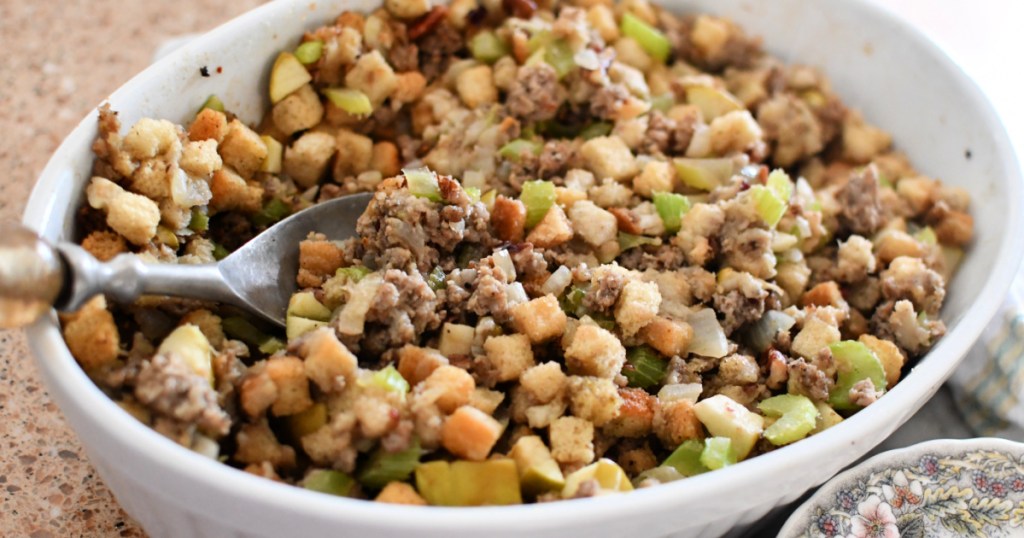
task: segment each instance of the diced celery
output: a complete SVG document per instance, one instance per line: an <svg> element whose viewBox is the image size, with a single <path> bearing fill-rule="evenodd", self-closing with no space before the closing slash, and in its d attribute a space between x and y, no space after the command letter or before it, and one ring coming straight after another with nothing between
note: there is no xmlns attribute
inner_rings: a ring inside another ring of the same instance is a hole
<svg viewBox="0 0 1024 538"><path fill-rule="evenodd" d="M407 481L419 464L419 460L422 454L418 441L414 439L410 446L406 449L398 452L389 452L380 446L370 457L366 463L357 474L357 479L364 487L374 490L380 490L391 481Z"/></svg>
<svg viewBox="0 0 1024 538"><path fill-rule="evenodd" d="M777 446L788 444L804 438L815 428L818 412L814 404L810 399L802 395L784 394L765 399L758 404L758 408L767 416L779 418L764 430L763 435L768 441Z"/></svg>
<svg viewBox="0 0 1024 538"><path fill-rule="evenodd" d="M476 34L469 42L469 48L474 58L479 61L487 63L493 63L508 54L508 46L492 31L486 30Z"/></svg>
<svg viewBox="0 0 1024 538"><path fill-rule="evenodd" d="M778 223L786 212L787 206L786 202L779 198L777 194L765 186L755 185L749 189L749 196L751 196L754 202L756 211L761 218L770 228L774 228Z"/></svg>
<svg viewBox="0 0 1024 538"><path fill-rule="evenodd" d="M653 195L653 201L657 211L664 224L666 231L670 234L674 234L680 230L682 216L689 211L691 206L689 200L686 196L680 194L664 192L655 192Z"/></svg>
<svg viewBox="0 0 1024 538"><path fill-rule="evenodd" d="M191 217L188 228L196 232L200 233L208 231L209 226L209 215L198 206L193 208Z"/></svg>
<svg viewBox="0 0 1024 538"><path fill-rule="evenodd" d="M627 352L626 365L622 368L622 373L629 382L629 386L647 389L662 382L668 362L661 357L656 351L647 346L631 347Z"/></svg>
<svg viewBox="0 0 1024 538"><path fill-rule="evenodd" d="M302 43L295 50L294 55L303 65L309 65L318 61L321 57L323 52L324 42L319 40L315 40Z"/></svg>
<svg viewBox="0 0 1024 538"><path fill-rule="evenodd" d="M425 167L414 169L403 169L403 173L407 180L409 191L415 196L428 199L433 202L441 202L442 200L436 174L432 171Z"/></svg>
<svg viewBox="0 0 1024 538"><path fill-rule="evenodd" d="M352 266L340 268L336 271L336 275L344 275L352 282L357 283L367 276L369 274L373 272L370 268L363 266Z"/></svg>
<svg viewBox="0 0 1024 538"><path fill-rule="evenodd" d="M929 226L925 226L919 230L914 234L914 238L919 242L926 245L936 245L938 241L937 236L933 228Z"/></svg>
<svg viewBox="0 0 1024 538"><path fill-rule="evenodd" d="M830 344L829 348L835 360L837 371L837 380L829 396L829 402L833 408L840 410L856 409L860 407L851 401L849 393L852 387L857 383L865 379L870 379L874 385L876 392L884 392L887 385L884 368L880 360L867 346L860 342L848 340Z"/></svg>
<svg viewBox="0 0 1024 538"><path fill-rule="evenodd" d="M646 245L651 245L656 246L661 245L662 242L660 238L655 238L619 232L618 235L618 242L620 246L620 251L624 252L630 249Z"/></svg>
<svg viewBox="0 0 1024 538"><path fill-rule="evenodd" d="M436 266L428 276L427 281L428 285L432 290L437 291L446 288L446 278L447 276L445 272L440 266Z"/></svg>
<svg viewBox="0 0 1024 538"><path fill-rule="evenodd" d="M258 348L262 352L266 354L272 354L277 351L284 348L284 343L278 339L263 332L254 325L244 318L235 316L222 319L222 326L225 332L229 337L240 340L250 346Z"/></svg>
<svg viewBox="0 0 1024 538"><path fill-rule="evenodd" d="M473 203L479 202L481 199L481 190L476 187L464 187L464 190L471 201Z"/></svg>
<svg viewBox="0 0 1024 538"><path fill-rule="evenodd" d="M219 97L215 95L211 94L204 103L200 106L199 113L203 110L208 108L220 112L225 112L225 107L223 103Z"/></svg>
<svg viewBox="0 0 1024 538"><path fill-rule="evenodd" d="M781 200L788 203L794 191L794 186L788 174L783 169L776 169L769 173L766 182L767 188L773 192Z"/></svg>
<svg viewBox="0 0 1024 538"><path fill-rule="evenodd" d="M216 260L222 260L230 255L230 251L229 251L222 245L218 243L211 241L213 245L213 255Z"/></svg>
<svg viewBox="0 0 1024 538"><path fill-rule="evenodd" d="M266 203L261 211L252 217L253 223L259 226L269 226L279 221L288 216L291 212L291 206L279 198L274 197Z"/></svg>
<svg viewBox="0 0 1024 538"><path fill-rule="evenodd" d="M527 212L525 226L531 228L540 222L554 204L556 199L556 193L554 183L542 180L524 182L520 196L520 199L525 206Z"/></svg>
<svg viewBox="0 0 1024 538"><path fill-rule="evenodd" d="M365 388L374 387L404 395L409 392L409 384L393 365L388 366L371 374L360 377L357 384Z"/></svg>
<svg viewBox="0 0 1024 538"><path fill-rule="evenodd" d="M727 180L735 172L735 164L732 158L712 158L706 159L678 158L673 161L680 180L686 185L695 189L710 191Z"/></svg>
<svg viewBox="0 0 1024 538"><path fill-rule="evenodd" d="M621 28L622 34L633 39L652 57L660 62L665 63L671 52L671 44L665 34L648 24L631 13L627 12L622 15Z"/></svg>
<svg viewBox="0 0 1024 538"><path fill-rule="evenodd" d="M484 193L481 197L481 201L489 211L493 211L494 204L496 200L497 194L498 194L496 190L492 189Z"/></svg>
<svg viewBox="0 0 1024 538"><path fill-rule="evenodd" d="M527 49L529 54L533 54L540 50L545 48L554 41L554 37L550 31L546 30L540 30L532 35L527 42Z"/></svg>
<svg viewBox="0 0 1024 538"><path fill-rule="evenodd" d="M612 130L613 126L611 123L603 122L596 122L588 125L579 132L579 137L585 140L590 140L590 139L608 135Z"/></svg>
<svg viewBox="0 0 1024 538"><path fill-rule="evenodd" d="M735 464L737 460L736 456L733 452L731 439L727 437L710 437L705 440L705 445L699 459L702 464L711 470L717 470L729 465Z"/></svg>
<svg viewBox="0 0 1024 538"><path fill-rule="evenodd" d="M701 456L704 450L704 444L698 440L691 439L683 442L672 453L660 466L671 467L684 477L694 476L709 471L708 467L701 462Z"/></svg>
<svg viewBox="0 0 1024 538"><path fill-rule="evenodd" d="M577 286L572 286L569 290L560 300L560 305L563 311L568 315L578 317L582 315L583 313L582 301L586 295L586 291Z"/></svg>
<svg viewBox="0 0 1024 538"><path fill-rule="evenodd" d="M654 110L667 113L675 103L675 98L673 93L669 92L658 96L652 97L650 101L651 107Z"/></svg>
<svg viewBox="0 0 1024 538"><path fill-rule="evenodd" d="M275 174L281 172L282 168L283 148L282 144L272 137L267 135L260 136L267 149L267 155L260 167L260 171Z"/></svg>
<svg viewBox="0 0 1024 538"><path fill-rule="evenodd" d="M574 54L569 44L562 40L557 40L545 49L546 50L544 60L554 68L559 78L562 78L571 72L577 67L574 58Z"/></svg>
<svg viewBox="0 0 1024 538"><path fill-rule="evenodd" d="M535 156L540 154L542 147L541 143L531 140L521 139L517 139L511 141L503 146L498 151L498 155L503 158L511 160L514 162L519 160L524 153L529 153Z"/></svg>
<svg viewBox="0 0 1024 538"><path fill-rule="evenodd" d="M353 494L356 483L352 477L342 472L333 470L314 470L308 473L302 483L303 487L310 490L333 495L346 497Z"/></svg>
<svg viewBox="0 0 1024 538"><path fill-rule="evenodd" d="M334 105L348 113L353 115L360 116L367 115L373 112L373 107L369 98L366 94L359 90L348 88L326 88L321 91Z"/></svg>

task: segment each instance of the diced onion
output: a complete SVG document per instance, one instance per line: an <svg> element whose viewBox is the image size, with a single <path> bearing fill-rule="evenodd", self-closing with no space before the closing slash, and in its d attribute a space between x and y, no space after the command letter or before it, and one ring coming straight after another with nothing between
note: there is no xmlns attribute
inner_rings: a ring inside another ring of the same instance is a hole
<svg viewBox="0 0 1024 538"><path fill-rule="evenodd" d="M690 344L689 351L694 354L714 358L720 358L726 356L728 349L728 343L724 331L717 318L714 309L704 308L691 314L687 321L693 329L693 339Z"/></svg>
<svg viewBox="0 0 1024 538"><path fill-rule="evenodd" d="M506 291L507 303L509 307L524 303L529 301L529 298L522 284L518 282L514 282L506 287Z"/></svg>
<svg viewBox="0 0 1024 538"><path fill-rule="evenodd" d="M552 273L542 286L541 289L542 293L558 296L572 283L571 271L564 265L559 267L556 271Z"/></svg>
<svg viewBox="0 0 1024 538"><path fill-rule="evenodd" d="M338 315L335 326L339 333L346 335L362 335L364 328L366 315L369 310L382 282L382 276L378 273L371 273L360 280L356 285L351 287L350 297Z"/></svg>
<svg viewBox="0 0 1024 538"><path fill-rule="evenodd" d="M704 389L701 383L681 383L679 384L668 384L663 386L656 396L662 404L667 403L684 400L689 400L695 404Z"/></svg>
<svg viewBox="0 0 1024 538"><path fill-rule="evenodd" d="M507 250L500 250L491 255L491 257L495 266L501 269L504 273L508 282L512 282L516 280L517 275L514 264Z"/></svg>

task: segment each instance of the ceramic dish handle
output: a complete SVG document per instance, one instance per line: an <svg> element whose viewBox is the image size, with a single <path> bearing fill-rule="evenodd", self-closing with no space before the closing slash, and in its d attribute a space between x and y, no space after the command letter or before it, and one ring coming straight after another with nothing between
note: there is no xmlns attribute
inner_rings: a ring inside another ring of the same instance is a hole
<svg viewBox="0 0 1024 538"><path fill-rule="evenodd" d="M101 262L76 244L64 243L53 246L38 237L34 232L18 225L0 224L0 328L18 328L32 323L52 307L62 311L74 311L100 292L121 303L129 303L144 294L185 296L221 302L234 302L236 298L216 264L195 265L145 264L136 256L122 254L107 262Z"/></svg>

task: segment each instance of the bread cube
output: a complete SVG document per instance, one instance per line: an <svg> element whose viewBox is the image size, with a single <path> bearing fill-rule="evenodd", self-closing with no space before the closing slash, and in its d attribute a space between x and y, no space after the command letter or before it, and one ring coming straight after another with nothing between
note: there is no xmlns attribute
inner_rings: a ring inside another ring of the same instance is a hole
<svg viewBox="0 0 1024 538"><path fill-rule="evenodd" d="M526 209L524 204L518 200L499 195L495 200L491 216L491 223L494 228L497 237L502 240L516 242L523 240L526 216Z"/></svg>
<svg viewBox="0 0 1024 538"><path fill-rule="evenodd" d="M177 127L171 121L160 119L142 118L132 127L124 138L122 144L123 149L135 160L142 161L171 153L175 153L182 147L178 135Z"/></svg>
<svg viewBox="0 0 1024 538"><path fill-rule="evenodd" d="M716 155L727 155L731 153L751 151L763 144L764 137L761 128L748 110L736 110L713 119L709 127L710 133L710 141L712 152Z"/></svg>
<svg viewBox="0 0 1024 538"><path fill-rule="evenodd" d="M619 339L612 333L594 324L581 324L576 330L570 344L564 353L566 366L570 373L578 375L593 376L610 379L619 375L626 359L625 349Z"/></svg>
<svg viewBox="0 0 1024 538"><path fill-rule="evenodd" d="M321 327L308 333L301 338L298 347L298 353L304 357L304 368L306 376L324 393L329 393L340 390L345 386L347 380L351 380L357 371L358 363L357 359L337 338L334 330L326 327Z"/></svg>
<svg viewBox="0 0 1024 538"><path fill-rule="evenodd" d="M62 330L64 338L72 355L87 372L113 363L117 360L120 349L120 336L112 314L108 311L104 297L100 294L83 305L79 311L64 318Z"/></svg>
<svg viewBox="0 0 1024 538"><path fill-rule="evenodd" d="M618 416L604 425L603 430L606 434L616 437L636 438L643 437L651 433L655 412L656 399L641 388L621 388L617 390L621 398L621 403Z"/></svg>
<svg viewBox="0 0 1024 538"><path fill-rule="evenodd" d="M868 334L861 334L858 340L872 350L879 359L883 366L886 375L887 385L886 389L891 389L899 380L901 376L901 371L906 359L899 347L889 340L881 339Z"/></svg>
<svg viewBox="0 0 1024 538"><path fill-rule="evenodd" d="M339 130L336 139L337 151L333 172L335 182L341 182L344 178L357 175L370 169L373 153L373 141L368 137L346 130Z"/></svg>
<svg viewBox="0 0 1024 538"><path fill-rule="evenodd" d="M322 235L301 241L299 245L299 272L297 278L298 285L302 288L316 287L322 285L324 280L334 275L344 262L344 255L340 248L334 243L327 240Z"/></svg>
<svg viewBox="0 0 1024 538"><path fill-rule="evenodd" d="M228 130L228 123L226 115L224 113L208 108L204 108L197 115L190 127L188 135L190 140L194 141L213 140L219 144L227 134Z"/></svg>
<svg viewBox="0 0 1024 538"><path fill-rule="evenodd" d="M111 228L130 242L137 245L146 245L155 235L161 216L157 203L147 197L126 191L114 182L100 177L93 177L86 191L88 202L92 208L107 212L106 222Z"/></svg>
<svg viewBox="0 0 1024 538"><path fill-rule="evenodd" d="M243 411L251 418L259 418L277 401L279 396L277 386L266 371L265 363L258 363L249 369L239 386L239 400Z"/></svg>
<svg viewBox="0 0 1024 538"><path fill-rule="evenodd" d="M655 192L674 192L675 173L671 164L663 161L650 161L644 167L640 174L633 179L633 190L638 194L647 198L651 198Z"/></svg>
<svg viewBox="0 0 1024 538"><path fill-rule="evenodd" d="M584 465L593 461L595 457L593 441L594 437L594 425L586 420L575 417L562 417L553 422L550 427L549 434L552 457L559 463L563 465Z"/></svg>
<svg viewBox="0 0 1024 538"><path fill-rule="evenodd" d="M411 345L406 345L398 350L398 371L413 388L429 376L433 371L442 366L449 364L448 359L436 350L428 348L424 348Z"/></svg>
<svg viewBox="0 0 1024 538"><path fill-rule="evenodd" d="M589 200L583 200L573 204L569 211L569 216L574 230L582 239L592 246L596 247L617 239L618 225L616 217L611 213L599 207Z"/></svg>
<svg viewBox="0 0 1024 538"><path fill-rule="evenodd" d="M398 80L392 68L386 61L379 51L375 50L361 55L350 71L346 74L345 81L347 87L362 91L369 98L375 109L379 107L397 88Z"/></svg>
<svg viewBox="0 0 1024 538"><path fill-rule="evenodd" d="M543 297L537 298L525 303L518 304L511 308L513 324L517 332L525 334L533 344L538 344L548 341L562 334L566 329L567 318L554 295L548 294Z"/></svg>
<svg viewBox="0 0 1024 538"><path fill-rule="evenodd" d="M693 409L693 402L684 399L668 402L659 402L655 407L655 412L652 424L652 430L666 448L674 449L686 440L695 439L701 439L705 436L703 426Z"/></svg>
<svg viewBox="0 0 1024 538"><path fill-rule="evenodd" d="M656 317L640 330L640 336L643 341L667 357L680 356L685 356L690 342L693 336L693 330L689 324L661 317Z"/></svg>
<svg viewBox="0 0 1024 538"><path fill-rule="evenodd" d="M293 448L282 444L278 441L265 419L253 424L244 424L236 436L237 447L234 458L242 463L253 464L259 464L263 462L268 462L278 468L291 468L295 466L296 460L296 455Z"/></svg>
<svg viewBox="0 0 1024 538"><path fill-rule="evenodd" d="M503 392L488 389L480 387L476 387L470 397L468 404L480 410L489 415L493 415L495 411L501 404L505 397Z"/></svg>
<svg viewBox="0 0 1024 538"><path fill-rule="evenodd" d="M623 400L619 393L618 388L611 379L586 376L569 376L569 395L572 414L578 417L588 420L598 427L604 426L620 415Z"/></svg>
<svg viewBox="0 0 1024 538"><path fill-rule="evenodd" d="M427 502L418 494L413 486L407 483L394 481L388 483L373 501L378 502L396 504L422 506L426 506Z"/></svg>
<svg viewBox="0 0 1024 538"><path fill-rule="evenodd" d="M228 130L218 147L219 151L224 163L232 168L240 175L245 178L251 178L261 166L268 153L267 147L258 134L236 118L228 124Z"/></svg>
<svg viewBox="0 0 1024 538"><path fill-rule="evenodd" d="M401 172L401 160L397 146L393 143L388 141L383 141L373 144L370 166L370 169L378 171L385 178L396 176Z"/></svg>
<svg viewBox="0 0 1024 538"><path fill-rule="evenodd" d="M494 83L492 68L487 65L478 65L464 70L456 77L456 89L460 98L468 108L473 109L479 106L496 103L498 99L498 90Z"/></svg>
<svg viewBox="0 0 1024 538"><path fill-rule="evenodd" d="M313 404L309 391L309 385L302 360L296 357L288 356L276 356L269 359L266 364L266 372L277 388L278 397L271 407L271 412L276 416L285 416L299 413L309 408Z"/></svg>
<svg viewBox="0 0 1024 538"><path fill-rule="evenodd" d="M484 376L492 387L494 383L515 380L526 370L534 365L534 358L530 340L525 334L513 334L512 335L490 336L484 343L485 356L477 359Z"/></svg>
<svg viewBox="0 0 1024 538"><path fill-rule="evenodd" d="M545 404L563 397L568 385L568 378L562 371L560 364L556 362L548 362L528 368L520 377L520 387L533 403Z"/></svg>
<svg viewBox="0 0 1024 538"><path fill-rule="evenodd" d="M238 211L246 213L256 213L262 209L263 188L255 183L250 183L232 169L228 168L223 168L214 172L210 187L212 194L209 206L213 212L226 211Z"/></svg>
<svg viewBox="0 0 1024 538"><path fill-rule="evenodd" d="M473 407L466 405L455 410L445 421L441 431L441 443L450 452L458 457L472 461L482 461L486 459L503 430L502 426L492 417Z"/></svg>
<svg viewBox="0 0 1024 538"><path fill-rule="evenodd" d="M107 231L94 231L87 236L82 242L82 248L101 261L109 261L119 254L124 253L128 251L124 238L116 233Z"/></svg>
<svg viewBox="0 0 1024 538"><path fill-rule="evenodd" d="M391 97L393 102L404 103L412 103L419 99L422 95L426 87L426 78L418 71L409 71L396 74L396 87Z"/></svg>
<svg viewBox="0 0 1024 538"><path fill-rule="evenodd" d="M554 248L571 240L574 233L571 223L562 208L556 204L551 207L540 222L534 227L526 237L526 241L540 248Z"/></svg>
<svg viewBox="0 0 1024 538"><path fill-rule="evenodd" d="M611 8L607 5L599 4L591 7L587 10L586 17L587 21L598 33L606 43L613 43L618 39L620 34L618 25L616 22L614 14Z"/></svg>
<svg viewBox="0 0 1024 538"><path fill-rule="evenodd" d="M308 188L317 184L324 175L330 161L337 149L335 137L325 132L306 132L285 149L282 172L296 182L301 188Z"/></svg>
<svg viewBox="0 0 1024 538"><path fill-rule="evenodd" d="M625 143L616 136L602 136L588 140L581 146L580 151L587 168L593 172L598 179L611 178L617 181L624 181L630 179L637 174L638 169L635 157Z"/></svg>
<svg viewBox="0 0 1024 538"><path fill-rule="evenodd" d="M617 302L614 313L616 321L625 336L633 336L642 328L656 317L661 303L661 296L656 283L631 280L624 287Z"/></svg>
<svg viewBox="0 0 1024 538"><path fill-rule="evenodd" d="M436 369L416 387L417 392L433 401L443 413L451 413L461 406L469 404L475 388L475 382L468 372L458 367L447 365L441 365Z"/></svg>
<svg viewBox="0 0 1024 538"><path fill-rule="evenodd" d="M813 359L817 353L831 344L840 341L841 337L839 329L834 325L828 323L818 317L808 317L801 330L793 339L791 346L791 351L796 354L807 359Z"/></svg>
<svg viewBox="0 0 1024 538"><path fill-rule="evenodd" d="M272 119L276 128L286 136L290 136L296 132L309 129L319 124L324 116L324 108L317 93L310 84L306 84L274 105L272 112Z"/></svg>
<svg viewBox="0 0 1024 538"><path fill-rule="evenodd" d="M221 158L217 151L217 144L214 140L190 141L184 145L179 165L188 175L194 178L209 178L214 172L222 167L223 163Z"/></svg>

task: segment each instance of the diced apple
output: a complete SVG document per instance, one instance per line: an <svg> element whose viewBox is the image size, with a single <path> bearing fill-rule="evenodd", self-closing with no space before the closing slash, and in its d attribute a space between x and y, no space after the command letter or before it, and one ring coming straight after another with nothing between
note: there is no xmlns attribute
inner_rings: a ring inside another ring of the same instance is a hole
<svg viewBox="0 0 1024 538"><path fill-rule="evenodd" d="M292 315L286 316L286 336L289 341L296 339L307 333L327 325L327 321L320 321Z"/></svg>
<svg viewBox="0 0 1024 538"><path fill-rule="evenodd" d="M467 325L451 323L445 323L442 328L439 345L438 347L441 354L449 358L455 355L459 355L470 356L475 332L475 328Z"/></svg>
<svg viewBox="0 0 1024 538"><path fill-rule="evenodd" d="M312 320L323 321L329 321L331 316L331 310L326 307L316 299L312 292L301 292L295 294L290 298L287 310L287 315L296 316Z"/></svg>
<svg viewBox="0 0 1024 538"><path fill-rule="evenodd" d="M729 179L735 170L735 162L730 158L677 158L673 161L679 179L686 185L695 189L710 191Z"/></svg>
<svg viewBox="0 0 1024 538"><path fill-rule="evenodd" d="M281 172L282 168L283 145L271 136L264 135L260 137L267 148L267 155L260 168L260 171L276 174Z"/></svg>
<svg viewBox="0 0 1024 538"><path fill-rule="evenodd" d="M558 464L552 456L550 451L539 436L524 436L517 440L508 455L516 462L520 478L520 482L523 492L529 495L535 495L549 491L560 490L565 486L565 479Z"/></svg>
<svg viewBox="0 0 1024 538"><path fill-rule="evenodd" d="M197 326L191 324L187 324L178 327L165 338L157 350L157 354L173 353L185 360L192 368L196 374L208 379L212 386L214 382L214 376L212 366L212 351L209 341Z"/></svg>
<svg viewBox="0 0 1024 538"><path fill-rule="evenodd" d="M733 96L723 91L710 86L698 85L694 85L686 88L686 97L689 104L696 106L701 110L704 120L709 123L714 119L727 113L745 108L743 104Z"/></svg>
<svg viewBox="0 0 1024 538"><path fill-rule="evenodd" d="M811 431L811 435L816 434L838 424L843 421L843 417L837 413L834 409L826 403L822 402L816 402L815 406L818 412L818 416L814 430Z"/></svg>
<svg viewBox="0 0 1024 538"><path fill-rule="evenodd" d="M738 460L744 459L752 449L758 440L764 428L764 419L725 395L719 394L696 403L693 408L697 417L712 435L730 438Z"/></svg>
<svg viewBox="0 0 1024 538"><path fill-rule="evenodd" d="M432 506L474 506L522 504L518 471L514 461L510 459L495 459L482 462L457 461L450 463L446 461L433 461L419 465L415 472L417 491Z"/></svg>
<svg viewBox="0 0 1024 538"><path fill-rule="evenodd" d="M271 70L269 86L269 94L272 104L277 103L312 80L311 76L304 65L292 54L288 52L281 52L275 61Z"/></svg>
<svg viewBox="0 0 1024 538"><path fill-rule="evenodd" d="M571 498L575 496L580 486L584 482L592 479L597 481L601 493L615 493L632 491L633 487L626 473L614 462L606 458L602 458L596 462L586 466L568 475L565 480L565 486L562 491L562 498Z"/></svg>

